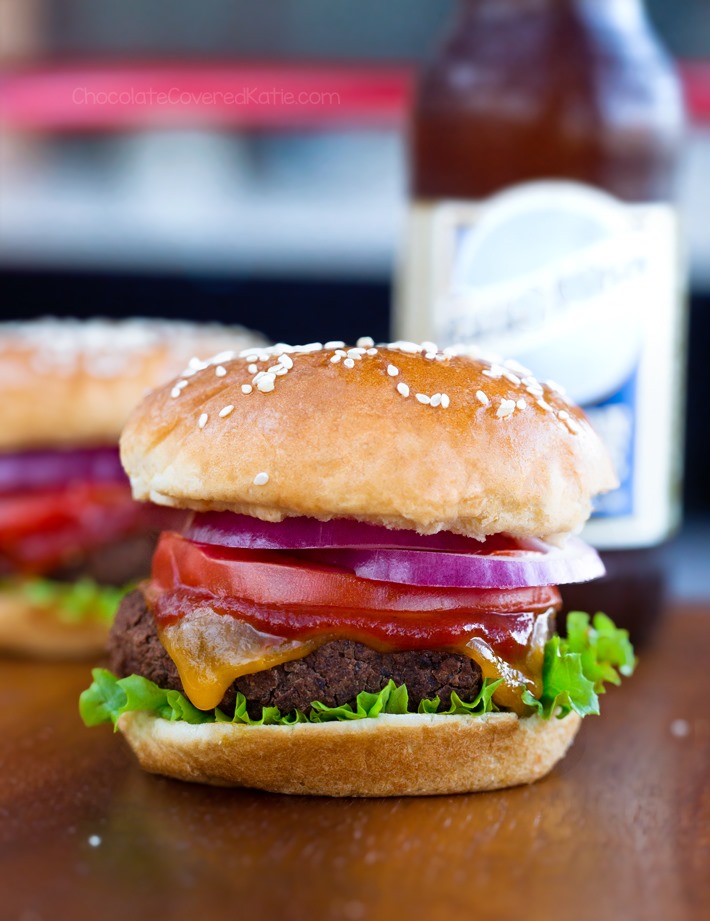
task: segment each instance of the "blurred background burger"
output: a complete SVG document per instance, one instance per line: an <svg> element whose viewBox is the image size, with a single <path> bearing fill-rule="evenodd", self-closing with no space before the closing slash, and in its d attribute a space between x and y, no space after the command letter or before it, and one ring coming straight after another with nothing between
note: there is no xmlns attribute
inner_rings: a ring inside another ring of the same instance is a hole
<svg viewBox="0 0 710 921"><path fill-rule="evenodd" d="M159 521L131 499L130 486L118 460L118 437L126 418L147 391L168 379L192 361L192 367L200 365L196 355L207 355L230 344L238 348L259 341L257 337L239 328L160 321L48 320L0 324L0 402L3 411L0 432L0 650L56 658L91 655L101 650L119 600L127 586L147 575Z"/></svg>

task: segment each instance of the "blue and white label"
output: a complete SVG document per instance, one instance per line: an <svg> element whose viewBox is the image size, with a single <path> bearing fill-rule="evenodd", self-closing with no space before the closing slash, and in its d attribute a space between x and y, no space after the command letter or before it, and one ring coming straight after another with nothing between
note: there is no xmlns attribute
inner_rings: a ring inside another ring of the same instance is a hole
<svg viewBox="0 0 710 921"><path fill-rule="evenodd" d="M586 411L591 423L607 445L619 482L619 487L614 491L597 496L594 501L594 517L615 517L632 515L634 511L634 478L636 442L637 392L638 373L635 368L633 373L621 388L614 394L602 402L585 406Z"/></svg>
<svg viewBox="0 0 710 921"><path fill-rule="evenodd" d="M601 548L647 546L665 539L678 518L677 462L679 451L678 422L681 373L681 291L676 219L671 207L664 205L628 205L597 189L572 182L538 182L512 188L482 203L450 201L414 207L397 334L410 339L433 339L443 345L468 341L506 357L516 358L542 380L552 379L564 385L572 399L584 407L610 450L620 481L619 489L597 499L594 516L584 536Z"/></svg>

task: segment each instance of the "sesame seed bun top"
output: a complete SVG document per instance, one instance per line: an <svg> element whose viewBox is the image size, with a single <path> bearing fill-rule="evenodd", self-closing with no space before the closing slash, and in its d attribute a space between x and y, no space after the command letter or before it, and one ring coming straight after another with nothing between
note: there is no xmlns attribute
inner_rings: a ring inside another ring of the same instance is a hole
<svg viewBox="0 0 710 921"><path fill-rule="evenodd" d="M264 341L258 335L242 328L156 320L81 320L48 318L34 321L0 324L0 401L3 407L3 424L0 428L0 451L14 451L32 448L53 448L86 444L116 443L128 415L149 389L163 383L180 371L194 354L203 358L222 348L239 348Z"/></svg>
<svg viewBox="0 0 710 921"><path fill-rule="evenodd" d="M557 385L540 383L516 363L491 361L459 347L438 351L433 344L394 343L377 347L363 338L354 349L335 343L248 349L236 355L223 354L189 369L180 379L149 395L131 417L121 439L122 458L136 498L170 506L233 511L276 522L288 516L346 517L429 534L444 529L478 538L503 531L518 536L555 536L580 529L590 512L591 496L617 485L607 452L579 408L571 405Z"/></svg>

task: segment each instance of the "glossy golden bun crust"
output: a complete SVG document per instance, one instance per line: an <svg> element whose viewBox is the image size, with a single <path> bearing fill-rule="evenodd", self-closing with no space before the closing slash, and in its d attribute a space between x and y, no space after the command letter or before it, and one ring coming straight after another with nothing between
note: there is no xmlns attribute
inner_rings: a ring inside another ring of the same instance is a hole
<svg viewBox="0 0 710 921"><path fill-rule="evenodd" d="M62 619L59 610L51 607L33 605L21 591L5 586L0 591L0 651L23 657L59 661L91 659L104 652L109 631L108 624L93 621L69 623Z"/></svg>
<svg viewBox="0 0 710 921"><path fill-rule="evenodd" d="M368 797L449 794L492 790L536 781L547 774L565 754L580 726L580 719L573 713L561 720L542 721L537 715L521 719L511 713L495 713L480 717L429 715L388 715L356 721L284 726L248 726L230 723L193 725L165 720L147 713L131 713L122 715L118 724L145 770L187 781L224 786L250 787L278 793Z"/></svg>
<svg viewBox="0 0 710 921"><path fill-rule="evenodd" d="M288 516L308 516L324 520L341 516L429 534L443 529L476 537L502 532L520 536L553 536L579 530L589 514L592 495L617 485L609 457L581 411L570 405L559 389L541 384L513 362L500 364L453 350L422 352L408 342L346 353L346 349L278 346L213 363L149 395L131 416L121 440L122 459L137 498L165 505L205 510L229 510L276 522ZM285 371L267 371L285 363Z"/></svg>
<svg viewBox="0 0 710 921"><path fill-rule="evenodd" d="M239 348L264 340L245 329L154 320L45 320L0 324L0 399L3 423L0 429L0 451L8 451L79 444L115 443L130 412L149 390L180 372L192 356L204 357L224 348Z"/></svg>

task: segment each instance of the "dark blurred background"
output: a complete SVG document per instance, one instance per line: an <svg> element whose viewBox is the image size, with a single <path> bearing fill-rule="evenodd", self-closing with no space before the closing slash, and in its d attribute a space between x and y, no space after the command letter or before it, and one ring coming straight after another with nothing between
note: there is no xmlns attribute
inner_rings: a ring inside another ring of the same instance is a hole
<svg viewBox="0 0 710 921"><path fill-rule="evenodd" d="M203 318L244 323L283 341L388 336L391 283L406 201L404 135L413 68L431 46L454 0L285 0L200 0L0 0L0 309L4 319L47 315L138 315ZM692 526L710 513L710 376L706 371L710 336L710 0L650 0L650 13L682 69L692 117L679 193L691 266L686 503ZM288 103L287 93L306 94L302 104ZM225 103L224 92L239 95L239 102Z"/></svg>
<svg viewBox="0 0 710 921"><path fill-rule="evenodd" d="M187 0L25 0L14 3L3 0L3 5L38 8L43 28L38 40L55 56L109 55L124 58L145 55L213 56L219 54L253 59L266 57L369 61L415 60L423 55L454 6L454 0L343 0L271 0L267 3L255 3L251 0L202 0L198 5ZM647 0L646 5L669 47L677 56L699 58L708 54L710 10L706 0Z"/></svg>

